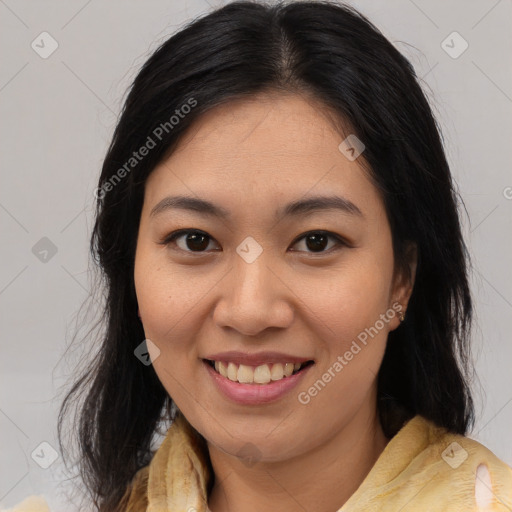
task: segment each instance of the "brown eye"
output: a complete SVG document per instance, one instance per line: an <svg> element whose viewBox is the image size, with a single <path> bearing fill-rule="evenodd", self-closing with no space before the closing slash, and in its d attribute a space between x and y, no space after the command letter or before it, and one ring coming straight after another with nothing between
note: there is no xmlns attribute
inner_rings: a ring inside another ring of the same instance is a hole
<svg viewBox="0 0 512 512"><path fill-rule="evenodd" d="M342 239L338 236L332 233L324 231L312 231L302 236L296 243L296 244L303 241L308 252L317 253L328 252L333 246L329 247L327 251L325 250L329 243L329 239L333 240L335 241L334 246L346 245Z"/></svg>
<svg viewBox="0 0 512 512"><path fill-rule="evenodd" d="M209 244L209 240L207 236L199 233L190 233L185 236L185 244L188 249L195 251L202 251L206 249Z"/></svg>
<svg viewBox="0 0 512 512"><path fill-rule="evenodd" d="M181 251L192 253L198 253L207 252L210 242L214 239L206 233L201 231L188 229L183 229L172 233L161 242L164 245L175 244ZM325 253L337 248L348 245L342 238L333 233L325 231L312 231L303 235L292 244L296 245L300 242L305 243L305 248L297 252L316 253ZM329 240L335 241L329 246Z"/></svg>
<svg viewBox="0 0 512 512"><path fill-rule="evenodd" d="M328 244L329 237L323 234L310 234L305 237L305 240L307 248L315 252L319 251L323 251Z"/></svg>
<svg viewBox="0 0 512 512"><path fill-rule="evenodd" d="M165 246L171 243L177 244L178 248L186 252L203 252L207 249L212 238L210 236L203 232L195 230L180 230L173 233L162 242Z"/></svg>

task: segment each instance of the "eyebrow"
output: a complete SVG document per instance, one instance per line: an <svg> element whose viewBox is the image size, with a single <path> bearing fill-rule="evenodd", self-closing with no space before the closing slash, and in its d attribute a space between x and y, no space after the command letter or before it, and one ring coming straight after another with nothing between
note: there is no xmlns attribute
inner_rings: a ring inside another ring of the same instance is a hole
<svg viewBox="0 0 512 512"><path fill-rule="evenodd" d="M276 212L276 217L283 217L300 216L319 211L340 211L344 213L364 218L362 211L352 202L346 198L336 195L329 196L315 196L291 202ZM151 218L171 209L178 209L196 212L206 216L217 217L225 220L231 218L230 212L224 208L211 202L206 200L188 196L168 196L161 200L150 212Z"/></svg>

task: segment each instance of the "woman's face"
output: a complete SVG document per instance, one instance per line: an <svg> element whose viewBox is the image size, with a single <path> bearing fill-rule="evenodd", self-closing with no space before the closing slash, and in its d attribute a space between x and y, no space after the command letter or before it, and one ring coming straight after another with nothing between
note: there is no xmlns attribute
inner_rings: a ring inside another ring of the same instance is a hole
<svg viewBox="0 0 512 512"><path fill-rule="evenodd" d="M135 261L135 285L145 336L161 351L151 350L154 369L166 390L191 424L215 447L229 454L244 456L250 446L259 460L276 461L303 454L339 433L357 417L371 418L375 412L376 378L385 349L388 332L399 326L397 300L405 309L411 290L410 283L395 276L391 233L382 200L358 162L339 149L342 138L315 103L296 96L260 96L251 100L232 102L207 113L194 125L172 156L154 169L146 184ZM221 376L204 360L211 358L223 361L229 377ZM295 376L284 376L293 362L314 361ZM213 204L209 208L170 200L177 196ZM322 207L322 198L340 198L336 207ZM169 235L178 230L197 230L202 233L182 233L169 242ZM217 355L224 352L241 352L241 360L234 354ZM316 202L299 206L314 197ZM245 361L243 355L257 356Z"/></svg>

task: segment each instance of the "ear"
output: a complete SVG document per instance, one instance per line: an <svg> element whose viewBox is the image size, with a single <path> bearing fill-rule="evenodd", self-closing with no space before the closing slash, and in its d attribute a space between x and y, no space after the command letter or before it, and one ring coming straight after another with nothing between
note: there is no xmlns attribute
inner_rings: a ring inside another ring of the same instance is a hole
<svg viewBox="0 0 512 512"><path fill-rule="evenodd" d="M401 309L399 310L405 317L410 297L412 293L415 281L418 257L417 245L413 242L408 242L406 248L405 254L406 264L405 268L397 269L393 278L393 287L391 295L391 300L390 307L395 304L394 310L400 303ZM398 313L392 323L392 330L400 325L399 316Z"/></svg>

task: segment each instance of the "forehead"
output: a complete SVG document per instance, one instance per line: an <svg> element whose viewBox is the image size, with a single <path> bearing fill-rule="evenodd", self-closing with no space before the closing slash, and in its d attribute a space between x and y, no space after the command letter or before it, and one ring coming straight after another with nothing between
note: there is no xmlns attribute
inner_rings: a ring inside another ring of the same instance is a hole
<svg viewBox="0 0 512 512"><path fill-rule="evenodd" d="M261 94L249 99L231 101L204 114L192 125L170 157L157 166L147 180L145 203L154 204L168 194L175 193L193 195L238 207L266 203L276 209L276 204L297 199L306 195L342 195L366 210L373 208L366 203L381 202L377 192L361 165L362 156L351 162L337 147L349 133L343 133L336 126L325 107L318 102L303 96L291 95Z"/></svg>

